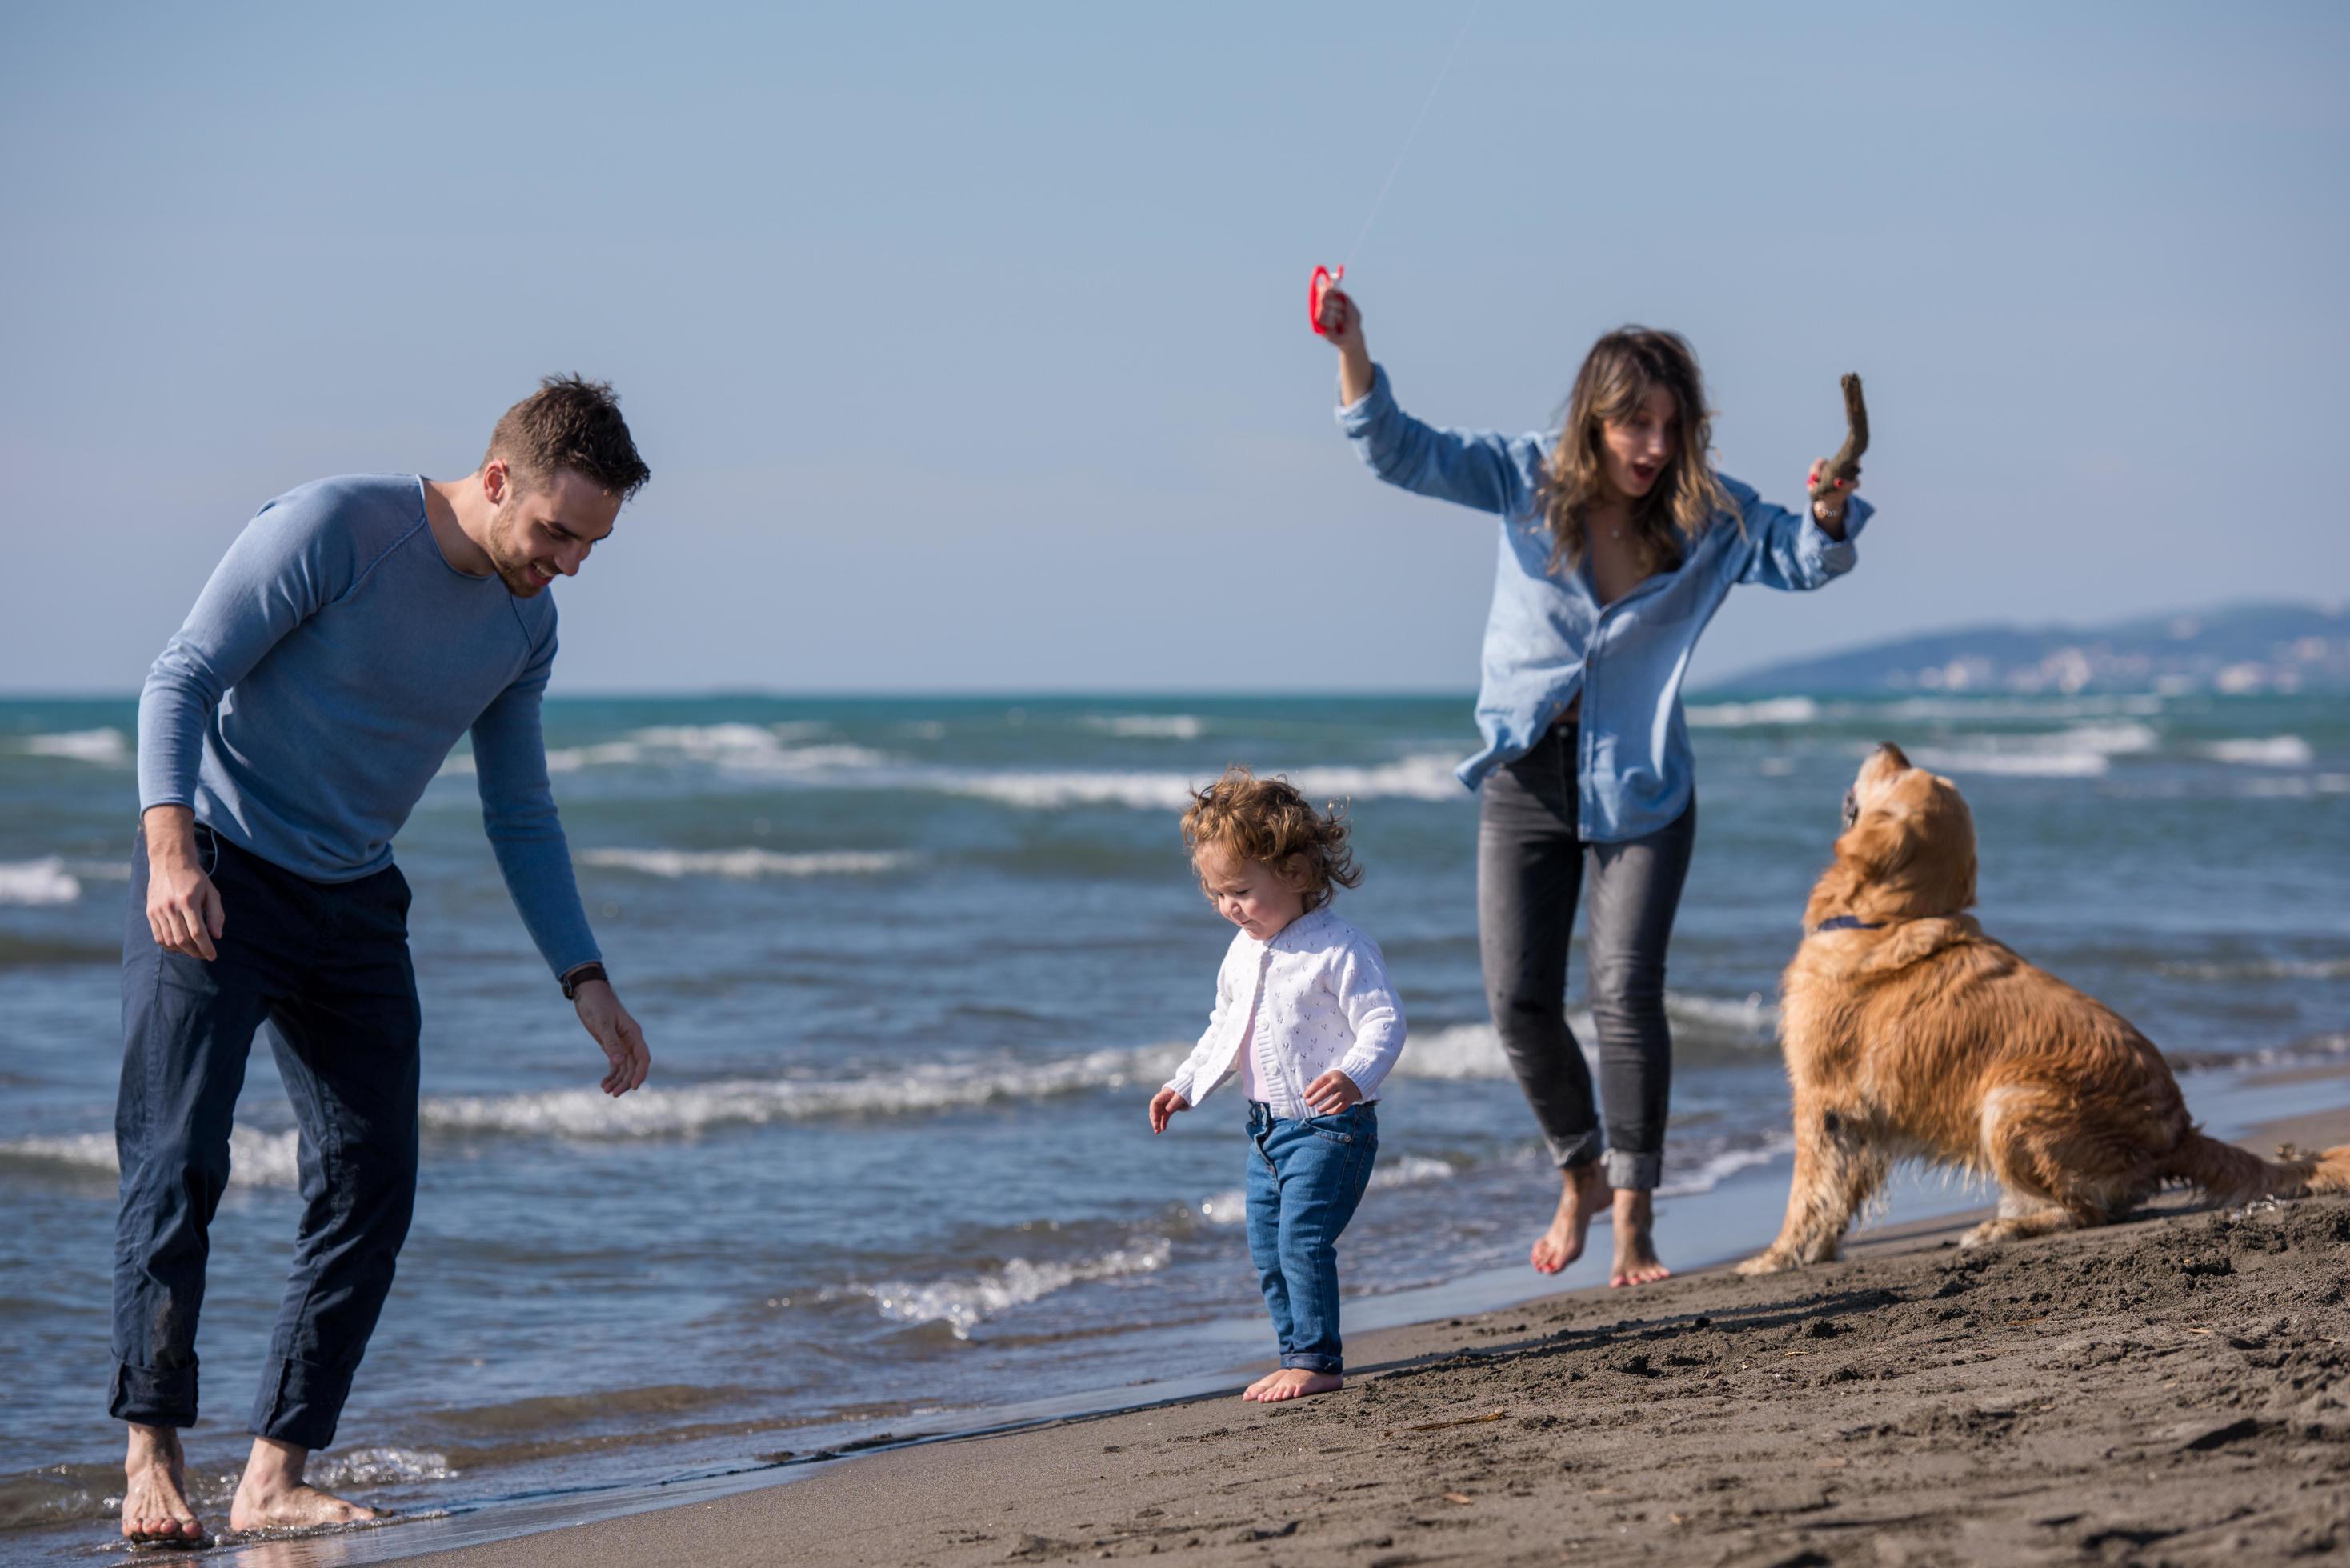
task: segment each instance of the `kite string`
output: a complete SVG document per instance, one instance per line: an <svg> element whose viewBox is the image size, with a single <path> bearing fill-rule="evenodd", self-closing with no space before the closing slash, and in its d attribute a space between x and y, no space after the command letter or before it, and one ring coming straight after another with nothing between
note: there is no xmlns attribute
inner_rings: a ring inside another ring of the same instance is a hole
<svg viewBox="0 0 2350 1568"><path fill-rule="evenodd" d="M1338 269L1341 275L1352 261L1379 213L1395 179L1417 138L1433 102L1469 30L1482 8L1484 0L1474 0L1417 115L1399 151L1378 192L1368 215Z"/></svg>

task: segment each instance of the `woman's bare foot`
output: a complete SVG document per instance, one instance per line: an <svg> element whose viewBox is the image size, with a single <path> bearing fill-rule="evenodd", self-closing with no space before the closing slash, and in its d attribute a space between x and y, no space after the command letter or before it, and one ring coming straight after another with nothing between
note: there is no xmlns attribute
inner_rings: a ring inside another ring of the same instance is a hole
<svg viewBox="0 0 2350 1568"><path fill-rule="evenodd" d="M125 1467L127 1483L121 1509L121 1531L127 1541L135 1545L196 1547L209 1544L207 1533L186 1497L183 1454L175 1428L130 1424Z"/></svg>
<svg viewBox="0 0 2350 1568"><path fill-rule="evenodd" d="M1642 1285L1669 1277L1671 1271L1659 1261L1653 1244L1653 1202L1650 1191L1618 1189L1614 1195L1615 1252L1610 1286Z"/></svg>
<svg viewBox="0 0 2350 1568"><path fill-rule="evenodd" d="M309 1450L265 1438L257 1438L232 1503L230 1528L238 1532L315 1528L367 1522L380 1517L378 1511L333 1495L306 1483L303 1478Z"/></svg>
<svg viewBox="0 0 2350 1568"><path fill-rule="evenodd" d="M1342 1374L1313 1372L1302 1369L1283 1369L1260 1379L1244 1391L1242 1398L1255 1402L1280 1402L1312 1395L1337 1390L1345 1386Z"/></svg>
<svg viewBox="0 0 2350 1568"><path fill-rule="evenodd" d="M1584 1251L1590 1221L1609 1204L1613 1193L1596 1164L1562 1168L1562 1193L1551 1227L1533 1244L1529 1262L1539 1272L1555 1275L1579 1258Z"/></svg>

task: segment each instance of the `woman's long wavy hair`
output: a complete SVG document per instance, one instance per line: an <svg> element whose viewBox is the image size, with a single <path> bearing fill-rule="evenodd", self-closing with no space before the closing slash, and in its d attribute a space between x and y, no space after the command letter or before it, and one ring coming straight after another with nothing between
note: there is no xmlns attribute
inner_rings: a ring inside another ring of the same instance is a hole
<svg viewBox="0 0 2350 1568"><path fill-rule="evenodd" d="M1721 514L1738 512L1711 465L1711 417L1696 358L1687 342L1676 333L1627 326L1600 338L1589 352L1574 384L1557 441L1547 461L1541 502L1553 543L1550 569L1556 574L1577 567L1588 549L1588 507L1605 493L1602 424L1629 418L1654 389L1670 392L1676 407L1673 454L1648 493L1632 503L1635 546L1646 574L1676 569L1690 547Z"/></svg>

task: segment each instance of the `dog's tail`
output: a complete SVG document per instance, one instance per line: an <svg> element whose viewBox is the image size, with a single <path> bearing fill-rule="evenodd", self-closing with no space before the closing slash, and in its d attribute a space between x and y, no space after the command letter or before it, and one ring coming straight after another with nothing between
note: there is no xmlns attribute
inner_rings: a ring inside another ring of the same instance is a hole
<svg viewBox="0 0 2350 1568"><path fill-rule="evenodd" d="M2314 1193L2350 1192L2350 1145L2339 1146L2311 1156L2282 1148L2277 1159L2268 1159L2190 1128L2163 1165L2162 1175L2192 1183L2226 1206L2245 1204L2265 1197L2291 1198Z"/></svg>

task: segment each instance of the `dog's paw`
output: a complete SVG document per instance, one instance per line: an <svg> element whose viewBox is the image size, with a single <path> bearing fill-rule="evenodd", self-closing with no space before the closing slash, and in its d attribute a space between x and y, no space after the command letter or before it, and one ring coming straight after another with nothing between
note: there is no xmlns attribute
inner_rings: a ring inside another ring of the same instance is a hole
<svg viewBox="0 0 2350 1568"><path fill-rule="evenodd" d="M1755 1277L1791 1271L1800 1266L1800 1261L1791 1255L1773 1250L1757 1255L1736 1265L1735 1272L1742 1276Z"/></svg>
<svg viewBox="0 0 2350 1568"><path fill-rule="evenodd" d="M1958 1245L1960 1251L1976 1250L1995 1245L2011 1239L2011 1231L2003 1221L1995 1220L1981 1223L1965 1231L1959 1240Z"/></svg>

